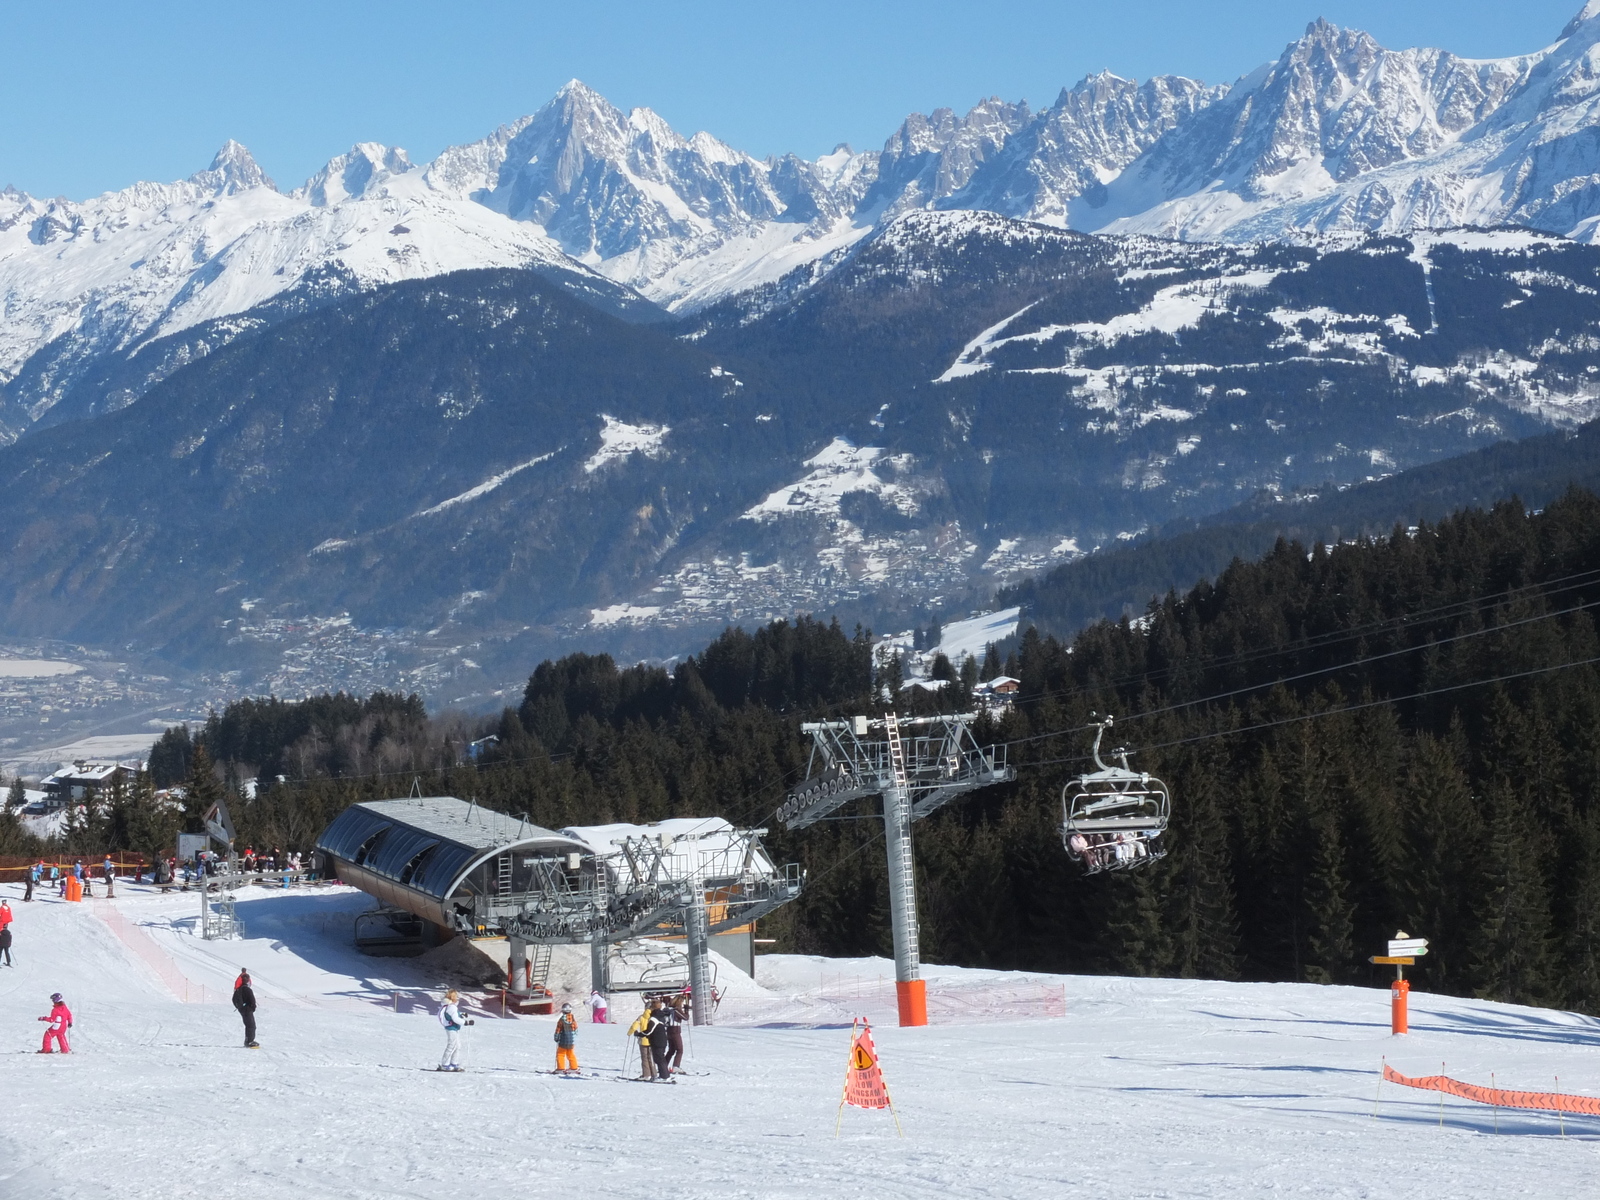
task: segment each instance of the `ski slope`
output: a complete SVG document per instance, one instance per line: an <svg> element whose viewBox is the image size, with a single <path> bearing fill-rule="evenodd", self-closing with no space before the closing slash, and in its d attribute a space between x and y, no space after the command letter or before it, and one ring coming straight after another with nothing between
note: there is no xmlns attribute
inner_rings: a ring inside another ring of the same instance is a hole
<svg viewBox="0 0 1600 1200"><path fill-rule="evenodd" d="M617 1084L625 1050L622 1026L580 1026L579 1057L592 1076L570 1081L536 1073L553 1065L552 1018L477 1016L463 1075L432 1072L443 1036L409 989L437 982L444 962L361 957L350 944L350 918L369 901L346 888L245 892L239 907L250 937L206 945L191 934L196 898L122 886L116 902L19 904L20 888L0 885L16 912L16 967L0 969L0 1052L4 1053L0 1197L292 1195L306 1199L440 1198L499 1192L604 1197L1146 1197L1583 1196L1600 1166L1600 1122L1535 1114L1492 1112L1456 1100L1435 1095L1386 1086L1373 1118L1381 1056L1408 1074L1437 1073L1509 1087L1600 1093L1600 1023L1570 1014L1413 994L1411 1036L1390 1038L1385 990L1017 974L930 967L930 1028L893 1027L887 961L768 956L742 987L720 966L728 994L715 1027L690 1031L689 1074L674 1085ZM887 1081L905 1131L899 1138L887 1114L848 1110L833 1137L853 1013L872 1016ZM257 977L261 1050L247 1051L225 993L240 963ZM35 1055L50 992L62 990L76 1015L71 1057ZM632 1001L618 996L614 1013L631 1019Z"/></svg>

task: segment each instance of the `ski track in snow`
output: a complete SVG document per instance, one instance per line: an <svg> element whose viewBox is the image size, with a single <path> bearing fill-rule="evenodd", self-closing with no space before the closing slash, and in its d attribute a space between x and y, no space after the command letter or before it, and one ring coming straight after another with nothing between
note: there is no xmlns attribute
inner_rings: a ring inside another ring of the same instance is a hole
<svg viewBox="0 0 1600 1200"><path fill-rule="evenodd" d="M624 1025L580 1026L578 1054L591 1079L554 1080L551 1018L480 1019L467 1033L467 1072L452 1077L431 1071L443 1041L431 1011L383 1004L388 987L428 982L409 960L360 957L350 945L350 917L369 901L346 888L241 893L249 938L204 944L191 933L195 897L119 886L118 909L192 978L216 987L204 1003L183 1003L96 912L105 903L19 902L20 887L1 885L16 911L16 967L0 969L0 1052L5 1053L6 1121L0 1137L0 1196L170 1198L287 1190L306 1200L462 1196L523 1180L542 1194L620 1197L1150 1197L1584 1196L1600 1156L1600 1121L1568 1117L1563 1141L1553 1115L1501 1111L1497 1137L1491 1111L1446 1097L1441 1130L1439 1096L1386 1085L1372 1117L1381 1058L1412 1075L1438 1072L1503 1087L1600 1092L1600 1023L1570 1014L1412 993L1413 1034L1390 1038L1386 989L1034 975L929 967L931 1008L964 993L973 1001L963 1022L905 1031L892 1025L891 963L768 955L759 960L760 989L720 964L728 996L715 1027L689 1030L691 1074L675 1087L609 1088L625 1057ZM851 1014L870 1015L904 1138L885 1114L848 1109L834 1138ZM238 1019L221 997L241 963L257 975L261 1051L243 1051ZM62 990L76 1015L72 1057L34 1055L51 991ZM1004 998L1029 991L1059 997L1066 1016L1007 1019ZM617 996L613 1015L631 1019L634 1002Z"/></svg>
<svg viewBox="0 0 1600 1200"><path fill-rule="evenodd" d="M491 492L519 473L549 460L559 453L559 449L539 456L514 466L494 476L470 489L414 514L415 518L431 516L458 505L469 502Z"/></svg>

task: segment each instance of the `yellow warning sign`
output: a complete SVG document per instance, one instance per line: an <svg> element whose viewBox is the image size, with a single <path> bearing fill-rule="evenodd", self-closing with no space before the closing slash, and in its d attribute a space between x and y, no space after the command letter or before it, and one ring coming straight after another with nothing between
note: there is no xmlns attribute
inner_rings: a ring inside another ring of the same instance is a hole
<svg viewBox="0 0 1600 1200"><path fill-rule="evenodd" d="M852 1049L851 1066L856 1070L867 1070L873 1067L876 1061L874 1057L865 1046L857 1042Z"/></svg>

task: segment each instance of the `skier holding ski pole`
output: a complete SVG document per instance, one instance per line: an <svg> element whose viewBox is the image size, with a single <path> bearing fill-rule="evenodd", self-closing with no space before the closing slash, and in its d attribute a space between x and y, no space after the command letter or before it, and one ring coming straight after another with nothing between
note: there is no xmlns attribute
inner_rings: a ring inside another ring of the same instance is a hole
<svg viewBox="0 0 1600 1200"><path fill-rule="evenodd" d="M462 1068L457 1061L461 1051L461 1029L475 1023L470 1019L463 1019L459 1009L459 993L454 989L449 989L445 996L445 1002L438 1015L439 1022L446 1032L446 1046L437 1068L438 1071L460 1072Z"/></svg>
<svg viewBox="0 0 1600 1200"><path fill-rule="evenodd" d="M628 1029L629 1036L636 1039L639 1047L641 1060L641 1080L654 1080L656 1076L655 1065L650 1040L651 1031L658 1023L650 1007L651 1002L647 1000L645 1009Z"/></svg>

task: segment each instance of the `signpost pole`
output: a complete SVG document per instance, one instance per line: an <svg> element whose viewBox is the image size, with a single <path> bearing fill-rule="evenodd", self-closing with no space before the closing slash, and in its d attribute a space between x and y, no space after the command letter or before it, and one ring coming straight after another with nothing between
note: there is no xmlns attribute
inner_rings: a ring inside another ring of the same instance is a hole
<svg viewBox="0 0 1600 1200"><path fill-rule="evenodd" d="M1403 977L1403 968L1415 964L1416 957L1427 954L1427 939L1412 938L1401 930L1388 944L1388 955L1373 956L1368 960L1374 964L1395 965L1396 976L1391 988L1391 1035L1408 1034L1408 996L1411 985Z"/></svg>

